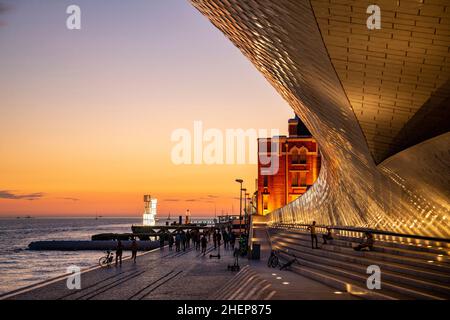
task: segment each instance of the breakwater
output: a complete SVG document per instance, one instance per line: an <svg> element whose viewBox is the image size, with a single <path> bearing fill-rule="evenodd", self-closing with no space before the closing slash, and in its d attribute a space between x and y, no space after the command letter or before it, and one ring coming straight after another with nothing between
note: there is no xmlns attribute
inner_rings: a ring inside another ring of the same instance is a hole
<svg viewBox="0 0 450 320"><path fill-rule="evenodd" d="M116 241L109 240L89 241L63 240L55 240L51 241L39 241L31 242L28 246L28 250L35 250L42 251L47 250L70 251L95 250L115 250L117 245ZM159 241L137 241L139 251L146 251L154 249L159 247ZM122 241L122 243L124 250L131 250L131 241Z"/></svg>

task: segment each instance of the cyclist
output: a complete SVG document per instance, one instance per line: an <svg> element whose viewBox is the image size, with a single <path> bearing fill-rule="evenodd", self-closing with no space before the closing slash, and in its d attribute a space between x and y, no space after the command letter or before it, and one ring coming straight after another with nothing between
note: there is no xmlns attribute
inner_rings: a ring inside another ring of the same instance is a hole
<svg viewBox="0 0 450 320"><path fill-rule="evenodd" d="M120 267L122 264L122 259L123 247L122 243L120 239L117 240L116 255L115 264L117 267L118 263L119 261L120 263Z"/></svg>

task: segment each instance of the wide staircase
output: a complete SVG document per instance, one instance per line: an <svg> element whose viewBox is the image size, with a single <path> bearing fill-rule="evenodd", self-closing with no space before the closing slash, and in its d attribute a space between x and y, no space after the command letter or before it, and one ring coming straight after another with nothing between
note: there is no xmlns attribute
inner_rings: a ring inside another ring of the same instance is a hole
<svg viewBox="0 0 450 320"><path fill-rule="evenodd" d="M260 278L256 272L252 270L249 265L243 267L237 275L233 278L210 299L215 300L268 300L276 293L273 291L269 282Z"/></svg>
<svg viewBox="0 0 450 320"><path fill-rule="evenodd" d="M338 290L337 295L340 291L349 293L368 299L446 299L450 298L450 246L449 242L412 241L408 242L403 239L392 240L382 236L377 236L374 251L356 251L352 248L361 242L360 238L353 233L346 233L339 235L334 234L334 240L330 241L326 245L322 245L322 235L318 234L320 249L311 249L311 235L305 230L297 229L290 229L272 226L267 229L271 241L272 247L284 261L291 260L295 257L297 261L292 268L294 272L326 284ZM367 266L376 265L381 269L381 289L369 290L366 285L368 277Z"/></svg>

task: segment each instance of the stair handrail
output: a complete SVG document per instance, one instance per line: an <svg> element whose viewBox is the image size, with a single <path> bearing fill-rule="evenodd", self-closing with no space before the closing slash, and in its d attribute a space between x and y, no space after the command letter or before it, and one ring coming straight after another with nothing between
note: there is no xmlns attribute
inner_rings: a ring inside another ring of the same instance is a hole
<svg viewBox="0 0 450 320"><path fill-rule="evenodd" d="M373 229L369 228L360 227L340 226L336 226L316 225L316 228L320 229L324 229L328 228L332 230L359 232L363 233L365 232L369 232L376 235L385 235L395 237L408 238L428 241L439 242L443 242L450 243L450 238L444 238L425 236L421 235L407 234L399 233L390 231ZM272 225L276 226L280 226L295 227L308 227L311 225L309 224L285 223L273 223Z"/></svg>

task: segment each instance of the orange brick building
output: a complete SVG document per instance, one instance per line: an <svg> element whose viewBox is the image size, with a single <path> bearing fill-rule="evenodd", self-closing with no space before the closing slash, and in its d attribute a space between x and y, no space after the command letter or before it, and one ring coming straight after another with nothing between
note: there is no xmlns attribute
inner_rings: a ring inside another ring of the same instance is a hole
<svg viewBox="0 0 450 320"><path fill-rule="evenodd" d="M279 168L275 174L271 175L261 175L261 169L270 166L271 164L264 165L260 162L266 150L261 150L259 142L258 145L258 175L257 184L258 188L257 195L257 214L264 215L283 206L296 199L308 190L318 177L321 162L319 149L316 141L301 120L297 116L289 121L289 136L278 136L278 153L273 154L270 149L272 140L276 137L267 139L267 155L277 156Z"/></svg>

